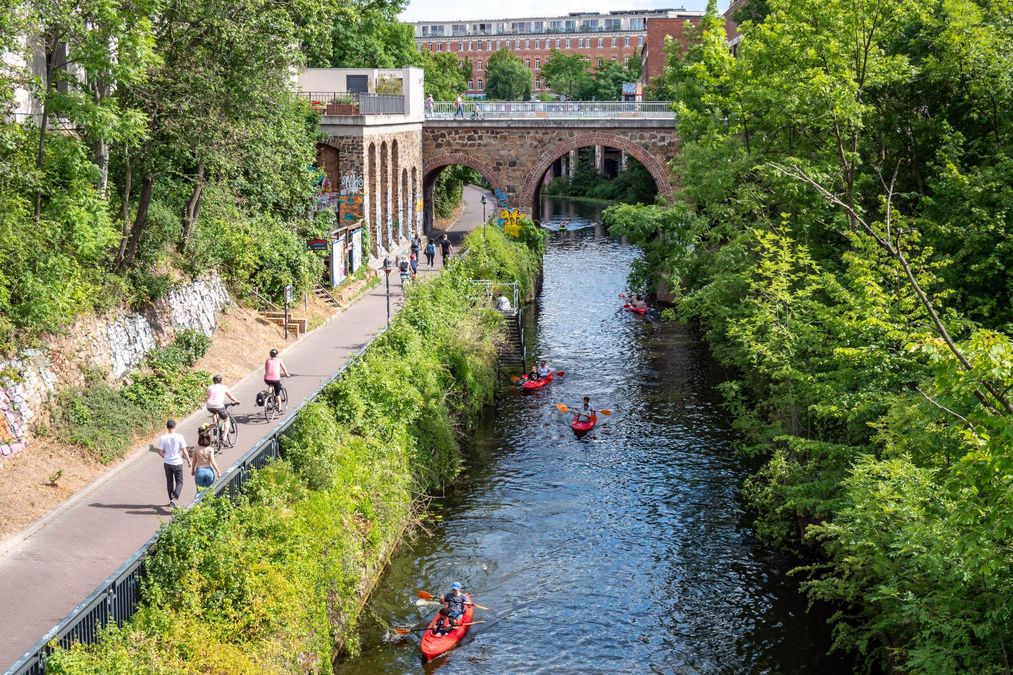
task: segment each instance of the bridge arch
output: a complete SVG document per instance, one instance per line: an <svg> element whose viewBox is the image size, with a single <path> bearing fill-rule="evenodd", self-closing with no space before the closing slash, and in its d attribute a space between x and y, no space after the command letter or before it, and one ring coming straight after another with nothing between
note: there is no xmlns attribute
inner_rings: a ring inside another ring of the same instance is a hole
<svg viewBox="0 0 1013 675"><path fill-rule="evenodd" d="M557 142L542 153L533 163L518 197L518 207L530 209L532 213L537 213L538 206L535 202L539 192L543 178L554 162L571 151L587 147L606 146L622 150L642 164L652 176L659 194L668 202L674 201L674 194L668 166L638 144L620 135L611 133L594 132L576 135Z"/></svg>
<svg viewBox="0 0 1013 675"><path fill-rule="evenodd" d="M443 169L449 166L456 165L466 166L478 172L489 184L495 194L506 194L498 179L498 174L487 164L466 153L454 152L456 153L444 153L424 160L422 172L422 182L424 202L423 223L423 230L426 234L432 229L434 221L433 210L433 188L436 178Z"/></svg>

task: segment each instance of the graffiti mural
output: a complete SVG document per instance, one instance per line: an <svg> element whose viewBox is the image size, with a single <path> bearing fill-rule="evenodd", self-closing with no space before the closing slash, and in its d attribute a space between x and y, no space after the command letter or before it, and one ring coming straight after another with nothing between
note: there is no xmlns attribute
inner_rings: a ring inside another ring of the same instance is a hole
<svg viewBox="0 0 1013 675"><path fill-rule="evenodd" d="M507 192L502 188L495 188L494 194L498 203L499 207L507 207L509 203L509 196Z"/></svg>
<svg viewBox="0 0 1013 675"><path fill-rule="evenodd" d="M364 180L361 174L350 173L342 176L340 194L337 198L339 227L353 225L363 219L365 210L363 190Z"/></svg>

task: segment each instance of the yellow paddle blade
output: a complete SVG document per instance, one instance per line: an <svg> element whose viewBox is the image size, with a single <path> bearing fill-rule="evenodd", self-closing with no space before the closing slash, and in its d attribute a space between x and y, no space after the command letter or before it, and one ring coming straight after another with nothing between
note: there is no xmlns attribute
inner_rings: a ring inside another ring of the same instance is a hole
<svg viewBox="0 0 1013 675"><path fill-rule="evenodd" d="M558 403L554 405L560 412L565 414L569 413L569 407L566 405L562 403Z"/></svg>
<svg viewBox="0 0 1013 675"><path fill-rule="evenodd" d="M612 414L612 410L604 409L603 409L596 411L600 414L607 416L611 416Z"/></svg>

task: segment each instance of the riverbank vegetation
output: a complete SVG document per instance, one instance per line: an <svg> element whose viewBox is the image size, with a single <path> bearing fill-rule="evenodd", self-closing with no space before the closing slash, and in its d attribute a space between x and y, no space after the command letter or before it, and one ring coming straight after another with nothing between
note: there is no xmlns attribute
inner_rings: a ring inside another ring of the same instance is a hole
<svg viewBox="0 0 1013 675"><path fill-rule="evenodd" d="M46 666L49 673L200 673L329 672L338 644L356 651L357 615L365 592L412 520L421 498L453 478L460 466L459 440L493 394L495 382L495 339L501 318L468 280L479 277L528 283L539 267L541 237L533 226L536 247L508 239L494 227L466 238L469 255L432 280L415 286L392 324L345 373L304 409L282 444L282 458L256 473L235 502L214 497L178 514L160 533L159 543L145 564L141 610L120 629L110 629L97 644L58 651Z"/></svg>
<svg viewBox="0 0 1013 675"><path fill-rule="evenodd" d="M612 179L598 173L595 165L594 148L582 148L577 153L578 161L573 176L561 176L553 179L543 190L546 195L589 199L604 202L616 202L630 204L652 204L657 196L657 188L653 177L641 164L631 157L627 157L627 168L621 171Z"/></svg>
<svg viewBox="0 0 1013 675"><path fill-rule="evenodd" d="M859 654L866 662L902 672L1010 672L1013 617L1013 284L1013 166L1010 141L1013 104L1010 4L993 0L865 0L849 3L766 0L754 14L733 58L713 2L685 59L673 51L658 86L674 102L682 146L674 167L680 196L672 207L614 207L606 214L612 230L641 244L646 254L635 280L672 290L675 317L699 322L716 356L738 374L723 387L746 453L764 462L743 490L756 515L756 533L766 542L811 556L798 575L813 600L833 602L836 646Z"/></svg>

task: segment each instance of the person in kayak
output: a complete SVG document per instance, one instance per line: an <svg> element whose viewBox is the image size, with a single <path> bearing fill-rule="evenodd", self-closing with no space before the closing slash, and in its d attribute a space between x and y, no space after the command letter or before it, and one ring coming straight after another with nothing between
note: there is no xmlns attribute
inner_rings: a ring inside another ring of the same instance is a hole
<svg viewBox="0 0 1013 675"><path fill-rule="evenodd" d="M451 588L451 592L441 597L440 600L448 611L448 615L453 625L457 625L460 621L464 613L466 605L472 605L473 603L469 602L466 595L461 591L462 585L458 582L453 582Z"/></svg>
<svg viewBox="0 0 1013 675"><path fill-rule="evenodd" d="M439 610L438 618L431 631L434 636L443 636L450 632L453 628L452 621L449 616L449 610L446 606Z"/></svg>
<svg viewBox="0 0 1013 675"><path fill-rule="evenodd" d="M539 374L539 370L537 364L533 362L530 370L527 376L527 381L535 382L541 379Z"/></svg>
<svg viewBox="0 0 1013 675"><path fill-rule="evenodd" d="M647 308L646 302L640 294L635 294L633 298L630 303L634 309L642 310Z"/></svg>
<svg viewBox="0 0 1013 675"><path fill-rule="evenodd" d="M542 360L538 369L539 378L544 378L548 376L553 370L547 366L547 362L544 360Z"/></svg>
<svg viewBox="0 0 1013 675"><path fill-rule="evenodd" d="M582 407L573 409L573 413L577 421L584 422L589 422L595 414L595 410L591 406L589 397L585 396L583 399L583 403Z"/></svg>

